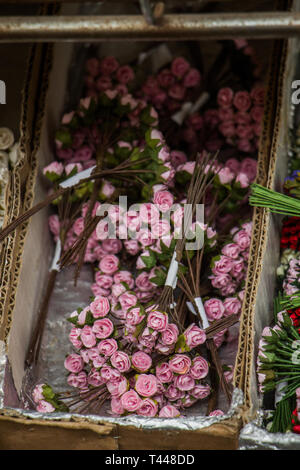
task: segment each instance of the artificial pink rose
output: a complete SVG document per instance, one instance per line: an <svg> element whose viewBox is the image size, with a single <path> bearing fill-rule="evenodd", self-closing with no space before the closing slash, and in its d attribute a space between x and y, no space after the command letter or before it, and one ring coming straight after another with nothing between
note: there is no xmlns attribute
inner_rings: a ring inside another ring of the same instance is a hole
<svg viewBox="0 0 300 470"><path fill-rule="evenodd" d="M234 95L233 102L234 105L239 111L244 112L245 112L250 108L251 104L251 98L248 92L246 91L239 91Z"/></svg>
<svg viewBox="0 0 300 470"><path fill-rule="evenodd" d="M196 69L195 68L191 68L187 73L184 78L183 83L186 88L194 87L199 85L201 81L201 76L200 72Z"/></svg>
<svg viewBox="0 0 300 470"><path fill-rule="evenodd" d="M106 76L101 76L97 78L95 82L96 89L101 92L102 91L108 90L112 88L112 83L110 77Z"/></svg>
<svg viewBox="0 0 300 470"><path fill-rule="evenodd" d="M237 142L237 148L242 152L251 153L253 152L255 148L251 142L246 138L242 139L239 139Z"/></svg>
<svg viewBox="0 0 300 470"><path fill-rule="evenodd" d="M93 283L91 287L91 289L95 297L97 297L102 296L107 297L110 295L111 291L110 289L106 289L99 286L98 284L94 283Z"/></svg>
<svg viewBox="0 0 300 470"><path fill-rule="evenodd" d="M234 121L234 111L232 107L220 107L218 111L218 115L221 121Z"/></svg>
<svg viewBox="0 0 300 470"><path fill-rule="evenodd" d="M249 249L251 239L249 235L246 230L242 229L235 234L233 238L234 242L237 243L241 250L246 250L248 247Z"/></svg>
<svg viewBox="0 0 300 470"><path fill-rule="evenodd" d="M158 222L153 224L151 227L151 232L152 236L156 239L159 239L165 236L170 235L171 227L169 222L167 221L169 220L162 219L164 220L159 220Z"/></svg>
<svg viewBox="0 0 300 470"><path fill-rule="evenodd" d="M64 367L69 371L73 373L79 373L83 369L84 363L82 357L79 355L74 353L67 356L64 362Z"/></svg>
<svg viewBox="0 0 300 470"><path fill-rule="evenodd" d="M189 173L191 175L193 174L195 170L195 166L196 162L194 161L189 161L185 163L178 166L177 171L183 171Z"/></svg>
<svg viewBox="0 0 300 470"><path fill-rule="evenodd" d="M175 83L175 79L170 70L168 69L164 69L158 74L157 78L159 85L164 88L168 88Z"/></svg>
<svg viewBox="0 0 300 470"><path fill-rule="evenodd" d="M194 389L190 392L192 396L198 399L204 399L208 397L211 391L209 385L204 385L198 384L200 385L195 385Z"/></svg>
<svg viewBox="0 0 300 470"><path fill-rule="evenodd" d="M133 70L130 66L126 65L119 67L116 74L117 79L121 84L125 84L125 85L134 79L134 74Z"/></svg>
<svg viewBox="0 0 300 470"><path fill-rule="evenodd" d="M89 354L90 350L90 349L81 349L80 351L80 355L82 358L84 362L84 363L88 364L90 360Z"/></svg>
<svg viewBox="0 0 300 470"><path fill-rule="evenodd" d="M53 405L44 400L41 400L38 404L36 408L37 411L43 413L50 413L54 411L55 411L55 409Z"/></svg>
<svg viewBox="0 0 300 470"><path fill-rule="evenodd" d="M117 370L114 368L104 364L100 371L100 374L105 383L116 380L121 376L121 373Z"/></svg>
<svg viewBox="0 0 300 470"><path fill-rule="evenodd" d="M137 378L135 385L135 389L139 395L143 396L144 397L150 397L156 394L158 388L157 383L157 379L154 375L150 374L139 374Z"/></svg>
<svg viewBox="0 0 300 470"><path fill-rule="evenodd" d="M96 342L96 337L92 329L92 327L85 325L82 329L81 331L80 338L83 344L86 348L91 348L95 346Z"/></svg>
<svg viewBox="0 0 300 470"><path fill-rule="evenodd" d="M119 65L118 61L114 58L116 57L108 56L106 57L105 57L100 61L99 68L102 74L103 73L105 75L109 75L116 71L118 69Z"/></svg>
<svg viewBox="0 0 300 470"><path fill-rule="evenodd" d="M221 410L217 410L219 409L213 411L208 415L211 416L223 416L224 414L225 413Z"/></svg>
<svg viewBox="0 0 300 470"><path fill-rule="evenodd" d="M258 85L251 89L250 95L255 105L259 106L263 106L264 104L265 91L263 87L259 85Z"/></svg>
<svg viewBox="0 0 300 470"><path fill-rule="evenodd" d="M227 160L225 164L236 176L240 170L240 162L234 158L231 158Z"/></svg>
<svg viewBox="0 0 300 470"><path fill-rule="evenodd" d="M170 384L165 392L165 396L169 399L168 400L173 402L179 400L185 396L185 393L177 388L174 384Z"/></svg>
<svg viewBox="0 0 300 470"><path fill-rule="evenodd" d="M100 320L96 320L92 328L93 333L95 334L96 338L100 339L104 339L108 338L112 334L114 330L114 326L110 319L108 318L101 318Z"/></svg>
<svg viewBox="0 0 300 470"><path fill-rule="evenodd" d="M172 405L166 405L160 410L159 415L159 417L162 418L172 418L179 417L180 415L180 413L178 409Z"/></svg>
<svg viewBox="0 0 300 470"><path fill-rule="evenodd" d="M226 165L225 167L221 169L218 173L219 179L221 184L225 184L232 183L230 182L234 179L235 175Z"/></svg>
<svg viewBox="0 0 300 470"><path fill-rule="evenodd" d="M241 305L242 305L239 299L235 297L230 297L225 299L223 304L225 308L224 316L233 315L231 314L236 314L240 313L241 309Z"/></svg>
<svg viewBox="0 0 300 470"><path fill-rule="evenodd" d="M97 285L102 288L105 289L111 289L113 282L113 278L110 276L106 274L102 274L101 272L97 271L95 275L95 280Z"/></svg>
<svg viewBox="0 0 300 470"><path fill-rule="evenodd" d="M170 154L171 161L174 168L177 169L179 165L183 164L187 161L187 157L185 153L181 151L177 150L172 150Z"/></svg>
<svg viewBox="0 0 300 470"><path fill-rule="evenodd" d="M109 301L107 297L101 296L97 296L94 300L90 305L89 308L94 318L100 318L104 317L109 313L110 309L110 305Z"/></svg>
<svg viewBox="0 0 300 470"><path fill-rule="evenodd" d="M171 70L174 76L178 77L176 78L181 78L187 73L190 68L190 64L182 57L178 57L174 59L171 65Z"/></svg>
<svg viewBox="0 0 300 470"><path fill-rule="evenodd" d="M140 220L145 224L150 224L154 223L158 221L160 217L159 209L154 205L156 204L148 203L143 203L140 207Z"/></svg>
<svg viewBox="0 0 300 470"><path fill-rule="evenodd" d="M222 254L232 259L237 259L239 255L241 250L239 246L235 243L228 243L230 244L226 244L222 249Z"/></svg>
<svg viewBox="0 0 300 470"><path fill-rule="evenodd" d="M82 329L73 327L70 332L69 335L69 339L72 344L76 349L80 349L82 345L82 341L80 341L80 338L81 330Z"/></svg>
<svg viewBox="0 0 300 470"><path fill-rule="evenodd" d="M180 375L175 377L174 382L174 384L179 390L184 391L188 391L192 390L195 386L195 381L191 376L190 374L183 374L185 375Z"/></svg>
<svg viewBox="0 0 300 470"><path fill-rule="evenodd" d="M65 166L65 171L66 175L69 175L76 167L76 172L74 173L80 173L83 169L81 163L70 163Z"/></svg>
<svg viewBox="0 0 300 470"><path fill-rule="evenodd" d="M128 382L126 378L122 376L119 376L119 377L110 382L106 382L106 386L109 392L112 396L118 396L118 397L124 394L128 389Z"/></svg>
<svg viewBox="0 0 300 470"><path fill-rule="evenodd" d="M235 260L234 259L231 272L230 272L233 277L239 279L242 272L243 273L246 267L243 258L239 258Z"/></svg>
<svg viewBox="0 0 300 470"><path fill-rule="evenodd" d="M87 378L88 384L93 386L98 387L106 382L104 380L101 376L99 371L94 368L92 368L89 373Z"/></svg>
<svg viewBox="0 0 300 470"><path fill-rule="evenodd" d="M37 403L45 398L43 394L43 388L46 384L43 383L41 384L36 385L32 393L32 397L35 403Z"/></svg>
<svg viewBox="0 0 300 470"><path fill-rule="evenodd" d="M88 382L88 378L86 373L83 371L79 372L81 373L76 374L72 373L68 376L67 381L70 386L81 389L86 387Z"/></svg>
<svg viewBox="0 0 300 470"><path fill-rule="evenodd" d="M137 411L137 414L141 416L152 417L156 416L158 411L158 406L156 402L149 398L144 398L146 399L143 399L141 404Z"/></svg>
<svg viewBox="0 0 300 470"><path fill-rule="evenodd" d="M237 137L241 140L245 139L250 140L253 138L253 127L250 123L249 125L237 125L236 129L236 133Z"/></svg>
<svg viewBox="0 0 300 470"><path fill-rule="evenodd" d="M93 155L93 151L89 146L85 145L75 151L73 160L76 162L85 162L91 160L91 159Z"/></svg>
<svg viewBox="0 0 300 470"><path fill-rule="evenodd" d="M229 138L230 138L234 137L236 133L236 129L233 121L222 121L219 126L219 130L224 137Z"/></svg>
<svg viewBox="0 0 300 470"><path fill-rule="evenodd" d="M96 231L97 239L100 240L104 240L108 238L109 234L109 225L107 221L103 220L102 220L97 224ZM104 251L101 246L101 250L103 254L104 252Z"/></svg>
<svg viewBox="0 0 300 470"><path fill-rule="evenodd" d="M179 331L177 327L174 323L169 323L167 327L161 334L161 342L165 345L169 346L175 344L177 340L179 333Z"/></svg>
<svg viewBox="0 0 300 470"><path fill-rule="evenodd" d="M114 185L107 181L103 181L103 183L100 191L102 196L107 199L111 198L111 197L114 193L116 189Z"/></svg>
<svg viewBox="0 0 300 470"><path fill-rule="evenodd" d="M189 372L191 365L191 360L187 355L181 354L176 354L170 359L169 364L170 370L176 374L186 374Z"/></svg>
<svg viewBox="0 0 300 470"><path fill-rule="evenodd" d="M124 413L124 409L121 402L121 398L119 397L112 397L111 402L111 410L112 414L117 415L121 415Z"/></svg>
<svg viewBox="0 0 300 470"><path fill-rule="evenodd" d="M134 307L135 306L137 302L137 298L135 294L128 292L124 292L124 293L120 295L119 300L122 310L126 311L132 307Z"/></svg>
<svg viewBox="0 0 300 470"><path fill-rule="evenodd" d="M233 260L230 258L224 255L221 255L219 259L214 262L212 270L213 274L215 274L217 276L221 274L226 274L230 272L233 266Z"/></svg>
<svg viewBox="0 0 300 470"><path fill-rule="evenodd" d="M216 298L212 298L204 302L204 305L205 311L209 320L212 321L220 319L224 315L225 309L221 300Z"/></svg>
<svg viewBox="0 0 300 470"><path fill-rule="evenodd" d="M138 410L142 403L142 400L136 392L135 390L131 389L123 394L121 397L121 404L124 409L130 412L134 412Z"/></svg>
<svg viewBox="0 0 300 470"><path fill-rule="evenodd" d="M233 100L233 96L234 94L231 88L225 87L227 88L221 88L218 93L217 98L218 105L222 108L227 108L231 106Z"/></svg>
<svg viewBox="0 0 300 470"><path fill-rule="evenodd" d="M252 182L255 180L255 179L257 171L257 161L251 158L245 158L241 163L241 172L245 173L248 177L251 183Z"/></svg>
<svg viewBox="0 0 300 470"><path fill-rule="evenodd" d="M117 284L126 283L131 290L134 286L134 280L131 272L130 272L126 270L122 270L113 275L113 280L115 284Z"/></svg>
<svg viewBox="0 0 300 470"><path fill-rule="evenodd" d="M49 216L48 221L49 228L52 234L56 237L58 237L60 232L60 223L59 218L56 214L52 214L54 215Z"/></svg>
<svg viewBox="0 0 300 470"><path fill-rule="evenodd" d="M147 372L150 368L152 364L152 360L151 356L142 351L138 351L133 354L131 358L132 365L137 371L142 372Z"/></svg>
<svg viewBox="0 0 300 470"><path fill-rule="evenodd" d="M159 161L163 163L169 161L170 159L170 152L167 146L163 146L160 151L159 150L158 157Z"/></svg>
<svg viewBox="0 0 300 470"><path fill-rule="evenodd" d="M62 163L55 161L51 163L43 169L43 174L45 175L48 173L53 173L57 175L57 176L61 176L64 170L64 167Z"/></svg>
<svg viewBox="0 0 300 470"><path fill-rule="evenodd" d="M209 371L209 367L207 362L203 357L199 356L198 356L193 360L192 365L189 373L195 380L199 380L202 379L206 377Z"/></svg>
<svg viewBox="0 0 300 470"><path fill-rule="evenodd" d="M264 108L261 106L253 106L250 112L252 118L255 122L260 123L261 123L264 113Z"/></svg>
<svg viewBox="0 0 300 470"><path fill-rule="evenodd" d="M163 363L156 366L156 374L158 381L160 381L162 383L171 383L174 377L173 373L170 368L168 364L169 363L164 362Z"/></svg>
<svg viewBox="0 0 300 470"><path fill-rule="evenodd" d="M192 324L183 332L186 342L187 346L191 349L192 349L199 345L204 343L206 339L205 331L200 328L194 324Z"/></svg>
<svg viewBox="0 0 300 470"><path fill-rule="evenodd" d="M155 240L152 236L152 234L150 230L146 229L142 229L137 232L137 235L139 243L144 247L148 247L147 246L153 245L153 244Z"/></svg>
<svg viewBox="0 0 300 470"><path fill-rule="evenodd" d="M129 357L125 352L121 351L116 351L110 358L110 359L112 366L122 373L129 371L131 367L131 363Z"/></svg>
<svg viewBox="0 0 300 470"><path fill-rule="evenodd" d="M235 121L237 125L245 126L249 126L251 123L251 117L249 113L245 112L237 112L235 115Z"/></svg>
<svg viewBox="0 0 300 470"><path fill-rule="evenodd" d="M145 317L140 307L134 307L127 310L126 315L126 324L128 324L134 326L141 323L141 322Z"/></svg>
<svg viewBox="0 0 300 470"><path fill-rule="evenodd" d="M97 346L99 353L106 357L108 357L118 350L118 346L117 341L111 338L109 339L105 339L99 342L98 346Z"/></svg>
<svg viewBox="0 0 300 470"><path fill-rule="evenodd" d="M143 272L137 276L136 281L135 279L136 286L140 291L145 292L153 291L153 284L150 282L149 277L150 279L150 274L144 271L145 272Z"/></svg>
<svg viewBox="0 0 300 470"><path fill-rule="evenodd" d="M103 273L111 275L117 271L119 267L119 259L114 255L107 255L103 257L99 264L99 268Z"/></svg>
<svg viewBox="0 0 300 470"><path fill-rule="evenodd" d="M250 182L249 178L247 174L243 172L240 172L236 177L236 183L239 183L242 188L246 188L249 187L250 183Z"/></svg>
<svg viewBox="0 0 300 470"><path fill-rule="evenodd" d="M122 248L122 244L121 240L115 239L106 239L102 241L102 246L103 250L107 252L109 254L116 254L120 252Z"/></svg>
<svg viewBox="0 0 300 470"><path fill-rule="evenodd" d="M173 205L174 199L173 195L168 191L158 191L154 194L153 201L154 203L161 212L164 213L169 211Z"/></svg>
<svg viewBox="0 0 300 470"><path fill-rule="evenodd" d="M220 292L221 296L226 297L235 293L237 288L237 283L233 281L232 281L225 286L220 288ZM242 279L238 279L238 282L242 281L240 280Z"/></svg>
<svg viewBox="0 0 300 470"><path fill-rule="evenodd" d="M233 283L232 282L232 277L228 274L218 274L220 275L210 277L212 286L217 289L219 289L223 288L229 284Z"/></svg>
<svg viewBox="0 0 300 470"><path fill-rule="evenodd" d="M155 310L151 311L147 318L147 326L152 329L156 331L162 332L167 329L168 323L168 317L166 313Z"/></svg>

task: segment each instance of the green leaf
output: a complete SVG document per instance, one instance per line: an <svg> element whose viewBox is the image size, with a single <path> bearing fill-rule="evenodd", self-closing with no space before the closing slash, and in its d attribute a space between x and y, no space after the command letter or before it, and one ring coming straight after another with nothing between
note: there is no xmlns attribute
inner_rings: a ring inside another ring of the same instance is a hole
<svg viewBox="0 0 300 470"><path fill-rule="evenodd" d="M42 392L44 397L46 401L53 400L55 396L55 394L52 389L53 388L46 384L45 384L42 389L43 390Z"/></svg>
<svg viewBox="0 0 300 470"><path fill-rule="evenodd" d="M186 343L186 339L184 335L185 334L181 334L180 336L179 334L175 347L175 352L182 353L187 352L191 351L190 350L189 346Z"/></svg>
<svg viewBox="0 0 300 470"><path fill-rule="evenodd" d="M72 143L72 136L70 130L66 128L62 128L62 129L56 131L55 136L55 140L57 140L62 143L62 147L65 148L71 147Z"/></svg>

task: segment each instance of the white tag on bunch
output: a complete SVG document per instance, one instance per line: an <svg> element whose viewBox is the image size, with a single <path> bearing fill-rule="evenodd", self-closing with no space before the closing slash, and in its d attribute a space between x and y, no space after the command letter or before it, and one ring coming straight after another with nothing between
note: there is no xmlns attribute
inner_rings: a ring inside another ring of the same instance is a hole
<svg viewBox="0 0 300 470"><path fill-rule="evenodd" d="M198 297L194 299L198 312L200 315L202 321L202 325L203 329L205 329L209 327L209 323L201 297ZM193 302L187 302L187 305L189 309L194 315L198 316L196 311L192 303Z"/></svg>
<svg viewBox="0 0 300 470"><path fill-rule="evenodd" d="M209 95L207 92L203 92L199 97L194 104L191 102L186 102L184 103L179 111L171 116L171 119L179 125L181 126L184 121L188 115L192 114L199 110L207 101L209 99Z"/></svg>
<svg viewBox="0 0 300 470"><path fill-rule="evenodd" d="M71 187L77 184L82 180L91 176L92 172L96 167L95 165L91 167L76 174L62 182L59 186L63 188Z"/></svg>
<svg viewBox="0 0 300 470"><path fill-rule="evenodd" d="M165 282L165 286L168 286L173 288L174 290L176 287L177 283L178 263L176 259L176 251L174 251L173 255L169 268L166 281Z"/></svg>
<svg viewBox="0 0 300 470"><path fill-rule="evenodd" d="M59 238L56 243L55 251L51 267L50 266L50 271L58 271L59 273L60 269L59 261L61 254L61 242Z"/></svg>
<svg viewBox="0 0 300 470"><path fill-rule="evenodd" d="M139 54L138 61L139 65L143 63L145 60L149 59L151 62L151 72L154 74L158 72L161 68L169 64L172 60L172 55L169 48L166 44L162 44L157 47L153 48L147 52L143 52Z"/></svg>

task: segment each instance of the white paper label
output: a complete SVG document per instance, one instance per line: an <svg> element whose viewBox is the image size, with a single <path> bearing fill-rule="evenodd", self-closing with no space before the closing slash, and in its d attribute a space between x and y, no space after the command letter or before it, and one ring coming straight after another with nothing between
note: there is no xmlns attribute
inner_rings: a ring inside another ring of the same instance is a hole
<svg viewBox="0 0 300 470"><path fill-rule="evenodd" d="M198 312L200 315L202 321L202 325L203 329L205 329L209 327L209 323L207 317L204 307L201 297L198 297L194 299ZM196 311L192 303L191 302L187 302L187 305L189 309L194 315L198 316Z"/></svg>
<svg viewBox="0 0 300 470"><path fill-rule="evenodd" d="M91 176L92 172L96 167L97 166L93 166L89 168L78 173L62 182L59 186L63 188L71 187L75 185L86 178L90 176Z"/></svg>
<svg viewBox="0 0 300 470"><path fill-rule="evenodd" d="M61 242L59 238L56 243L55 251L50 271L60 271L60 267L58 263L61 255Z"/></svg>
<svg viewBox="0 0 300 470"><path fill-rule="evenodd" d="M165 285L168 286L173 287L171 288L175 289L177 282L178 263L176 260L176 251L174 251L173 255L168 272L166 282L165 280Z"/></svg>
<svg viewBox="0 0 300 470"><path fill-rule="evenodd" d="M187 102L183 104L181 108L178 112L171 116L171 119L179 125L181 126L187 116L199 110L206 102L209 98L209 94L207 92L203 92L193 105L191 102Z"/></svg>

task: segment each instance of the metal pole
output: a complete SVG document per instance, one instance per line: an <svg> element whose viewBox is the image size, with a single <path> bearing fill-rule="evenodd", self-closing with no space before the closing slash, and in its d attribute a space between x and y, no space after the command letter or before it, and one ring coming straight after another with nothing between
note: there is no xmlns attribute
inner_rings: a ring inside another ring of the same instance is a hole
<svg viewBox="0 0 300 470"><path fill-rule="evenodd" d="M154 25L149 25L141 15L103 16L46 16L24 17L0 17L0 42L4 43L11 42L47 42L72 41L80 42L89 41L117 41L128 40L141 41L152 40L156 41L163 40L179 41L184 40L217 39L232 39L233 37L280 38L300 35L300 13L273 12L234 14L230 13L218 14L177 14L165 15Z"/></svg>

